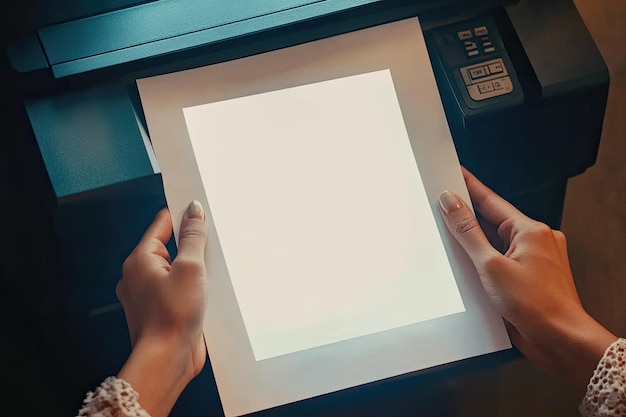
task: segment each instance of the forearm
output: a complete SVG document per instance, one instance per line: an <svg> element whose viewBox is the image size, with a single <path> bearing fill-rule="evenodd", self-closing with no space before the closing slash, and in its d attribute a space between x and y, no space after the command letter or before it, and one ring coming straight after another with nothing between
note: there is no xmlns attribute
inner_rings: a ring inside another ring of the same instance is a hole
<svg viewBox="0 0 626 417"><path fill-rule="evenodd" d="M152 417L163 417L167 416L179 396L194 376L193 372L189 367L189 353L176 342L164 342L160 340L154 340L144 339L137 342L130 356L118 375L118 377L130 383L139 395L139 402L142 408L149 412Z"/></svg>

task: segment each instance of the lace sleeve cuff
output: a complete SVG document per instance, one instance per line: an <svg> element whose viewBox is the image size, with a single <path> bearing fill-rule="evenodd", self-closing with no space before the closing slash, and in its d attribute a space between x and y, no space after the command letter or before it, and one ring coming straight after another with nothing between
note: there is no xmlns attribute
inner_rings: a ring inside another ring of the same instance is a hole
<svg viewBox="0 0 626 417"><path fill-rule="evenodd" d="M140 407L138 400L138 394L129 383L122 379L114 377L107 377L94 392L89 392L83 402L83 406L78 413L78 417L151 417L148 413Z"/></svg>
<svg viewBox="0 0 626 417"><path fill-rule="evenodd" d="M621 338L608 347L594 372L587 389L585 397L580 405L579 410L584 417L626 417L626 339Z"/></svg>

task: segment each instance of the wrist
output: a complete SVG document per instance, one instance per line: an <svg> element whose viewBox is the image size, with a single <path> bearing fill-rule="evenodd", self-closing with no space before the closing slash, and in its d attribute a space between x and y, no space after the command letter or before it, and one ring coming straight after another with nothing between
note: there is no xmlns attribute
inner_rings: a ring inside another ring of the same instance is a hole
<svg viewBox="0 0 626 417"><path fill-rule="evenodd" d="M571 383L574 388L583 394L590 379L597 365L608 347L618 339L590 316L582 309L569 315L565 319L552 323L552 337L546 340L547 356L551 363L551 368Z"/></svg>
<svg viewBox="0 0 626 417"><path fill-rule="evenodd" d="M127 361L117 376L127 381L139 394L138 403L154 417L166 416L169 412L180 394L195 375L191 353L191 349L185 344L180 342L174 338L148 337L142 337L137 340Z"/></svg>

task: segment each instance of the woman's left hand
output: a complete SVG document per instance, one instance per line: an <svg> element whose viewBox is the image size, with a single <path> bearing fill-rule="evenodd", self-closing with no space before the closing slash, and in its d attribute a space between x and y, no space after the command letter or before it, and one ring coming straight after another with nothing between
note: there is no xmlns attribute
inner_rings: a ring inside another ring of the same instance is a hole
<svg viewBox="0 0 626 417"><path fill-rule="evenodd" d="M189 381L201 371L206 361L206 350L202 329L207 299L207 282L204 255L207 237L207 227L202 206L194 200L188 207L184 215L180 229L178 254L172 263L166 245L172 234L172 221L167 209L161 210L123 266L123 275L117 286L117 294L123 306L133 347L131 355L118 376L128 381L139 394L141 406L153 416L167 415L177 398Z"/></svg>

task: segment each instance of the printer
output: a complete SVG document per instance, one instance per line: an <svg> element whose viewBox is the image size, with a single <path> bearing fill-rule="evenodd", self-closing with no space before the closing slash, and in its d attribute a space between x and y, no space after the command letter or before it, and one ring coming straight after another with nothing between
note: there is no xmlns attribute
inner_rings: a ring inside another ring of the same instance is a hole
<svg viewBox="0 0 626 417"><path fill-rule="evenodd" d="M114 293L123 263L158 209L166 205L158 165L151 151L149 137L135 85L135 79L222 62L416 16L420 19L444 108L461 163L487 184L530 216L558 229L568 180L594 164L597 155L609 85L608 70L572 0L92 0L88 1L32 0L28 11L29 25L11 40L6 51L12 72L8 76L21 94L32 130L23 132L26 138L37 143L56 203L54 218L59 245L63 284L59 293L85 357L99 357L80 368L90 388L106 376L116 373L129 351L124 318ZM381 408L361 398L394 398L406 391L406 397L415 398L415 387L420 386L422 400L444 408L445 401L437 401L436 381L447 373L485 363L480 357L449 369L357 388L262 412L269 415L325 415L402 414L387 403ZM184 392L171 415L220 415L221 407L209 364ZM84 392L68 393L80 397Z"/></svg>

